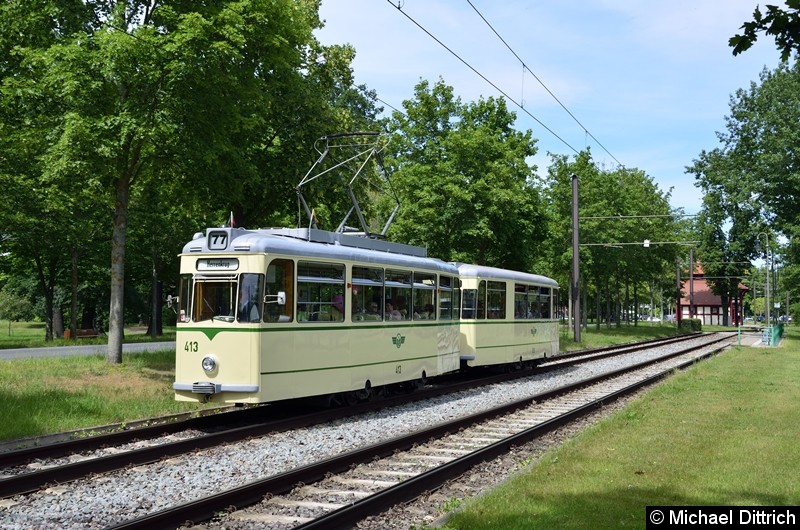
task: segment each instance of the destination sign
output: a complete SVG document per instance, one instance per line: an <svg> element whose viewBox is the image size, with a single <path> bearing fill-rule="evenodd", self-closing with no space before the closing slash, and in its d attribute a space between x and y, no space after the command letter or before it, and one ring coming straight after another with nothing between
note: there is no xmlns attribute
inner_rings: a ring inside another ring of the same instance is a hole
<svg viewBox="0 0 800 530"><path fill-rule="evenodd" d="M238 269L239 261L237 258L214 258L212 259L198 259L197 264L197 271L233 271Z"/></svg>

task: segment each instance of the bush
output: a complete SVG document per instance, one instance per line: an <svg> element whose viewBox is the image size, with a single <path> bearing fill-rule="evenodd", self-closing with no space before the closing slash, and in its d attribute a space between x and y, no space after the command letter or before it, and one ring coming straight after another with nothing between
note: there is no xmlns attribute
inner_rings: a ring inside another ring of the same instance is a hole
<svg viewBox="0 0 800 530"><path fill-rule="evenodd" d="M698 332L702 330L702 322L700 319L692 318L683 318L680 323L680 330L687 332Z"/></svg>

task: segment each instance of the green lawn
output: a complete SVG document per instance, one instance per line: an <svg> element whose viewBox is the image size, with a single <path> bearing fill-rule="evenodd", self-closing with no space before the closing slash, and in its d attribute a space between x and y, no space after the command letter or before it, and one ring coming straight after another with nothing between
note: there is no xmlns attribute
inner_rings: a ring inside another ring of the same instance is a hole
<svg viewBox="0 0 800 530"><path fill-rule="evenodd" d="M467 503L464 511L453 514L445 527L450 530L568 528L645 528L645 507L649 505L797 505L800 501L800 420L800 332L789 326L784 344L775 348L737 348L671 378L608 419L587 430L556 451L549 453L520 475L481 498Z"/></svg>
<svg viewBox="0 0 800 530"><path fill-rule="evenodd" d="M165 414L198 410L207 406L175 401L171 385L174 378L174 350L124 354L122 365L110 364L100 355L53 358L37 358L0 361L0 403L0 440L9 440L154 417Z"/></svg>
<svg viewBox="0 0 800 530"><path fill-rule="evenodd" d="M99 344L107 344L107 338L102 336L95 339L89 339L83 338L75 340L63 339L55 339L49 342L45 342L45 324L41 322L10 322L6 320L0 320L0 349L72 345ZM125 342L145 342L154 340L146 334L146 328L135 326L126 326L125 331ZM175 340L175 326L170 327L164 326L164 336L157 337L154 341L170 341Z"/></svg>

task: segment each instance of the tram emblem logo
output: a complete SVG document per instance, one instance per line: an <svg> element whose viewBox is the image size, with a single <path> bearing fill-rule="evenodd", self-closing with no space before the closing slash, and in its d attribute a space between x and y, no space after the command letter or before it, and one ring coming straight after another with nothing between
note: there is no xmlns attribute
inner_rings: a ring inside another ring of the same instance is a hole
<svg viewBox="0 0 800 530"><path fill-rule="evenodd" d="M530 331L531 335L534 336L537 334L537 328L533 327Z"/></svg>
<svg viewBox="0 0 800 530"><path fill-rule="evenodd" d="M399 332L395 337L392 338L392 341L395 346L399 349L405 341L406 337L401 335Z"/></svg>

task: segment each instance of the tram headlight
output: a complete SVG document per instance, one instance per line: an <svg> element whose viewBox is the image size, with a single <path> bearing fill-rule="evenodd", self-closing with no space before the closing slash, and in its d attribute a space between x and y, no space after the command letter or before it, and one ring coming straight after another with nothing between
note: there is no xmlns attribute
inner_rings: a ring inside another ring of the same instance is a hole
<svg viewBox="0 0 800 530"><path fill-rule="evenodd" d="M211 356L206 356L208 357L204 357L201 364L203 369L206 373L210 373L214 372L217 368L217 362L215 358Z"/></svg>

